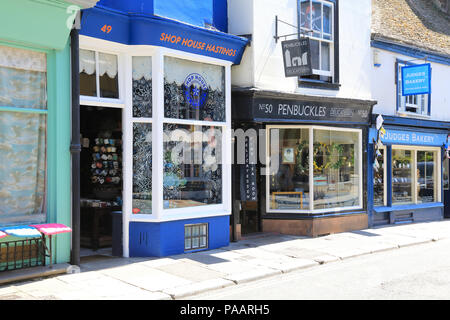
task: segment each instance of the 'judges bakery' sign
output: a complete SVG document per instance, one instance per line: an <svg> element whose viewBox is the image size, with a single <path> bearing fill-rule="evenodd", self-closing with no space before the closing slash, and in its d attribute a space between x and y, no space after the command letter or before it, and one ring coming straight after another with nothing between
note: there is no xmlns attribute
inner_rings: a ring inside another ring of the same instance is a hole
<svg viewBox="0 0 450 320"><path fill-rule="evenodd" d="M309 120L338 121L366 123L369 121L370 113L370 109L368 106L364 106L324 102L293 101L291 100L265 99L258 98L253 100L252 113L252 118L257 119L285 120Z"/></svg>

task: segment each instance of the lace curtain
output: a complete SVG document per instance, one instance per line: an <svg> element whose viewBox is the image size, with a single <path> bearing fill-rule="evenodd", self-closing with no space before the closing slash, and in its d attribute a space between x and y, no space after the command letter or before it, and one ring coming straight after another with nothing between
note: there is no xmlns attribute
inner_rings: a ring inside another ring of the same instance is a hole
<svg viewBox="0 0 450 320"><path fill-rule="evenodd" d="M46 221L46 145L47 115L33 112L15 112L13 108L47 109L46 78L46 54L37 52L0 46L0 107L8 107L13 109L0 110L0 225L7 225L27 223L40 223Z"/></svg>
<svg viewBox="0 0 450 320"><path fill-rule="evenodd" d="M117 56L115 55L103 53L98 53L99 71L99 76L102 76L106 73L110 78L115 78L118 72L118 65ZM95 52L88 50L80 49L79 56L79 73L84 72L89 75L95 74L96 69L96 63Z"/></svg>

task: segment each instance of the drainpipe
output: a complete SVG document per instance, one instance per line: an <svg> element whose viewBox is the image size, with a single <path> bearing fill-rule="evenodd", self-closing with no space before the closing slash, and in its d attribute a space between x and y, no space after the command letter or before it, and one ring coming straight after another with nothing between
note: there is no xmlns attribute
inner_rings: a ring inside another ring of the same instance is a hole
<svg viewBox="0 0 450 320"><path fill-rule="evenodd" d="M70 34L71 46L71 86L72 90L71 97L71 107L72 111L71 115L72 125L70 153L71 151L72 167L72 240L71 263L73 265L80 265L80 154L81 150L80 135L80 101L79 94L80 90L79 85L79 40L80 18L80 12L78 14Z"/></svg>

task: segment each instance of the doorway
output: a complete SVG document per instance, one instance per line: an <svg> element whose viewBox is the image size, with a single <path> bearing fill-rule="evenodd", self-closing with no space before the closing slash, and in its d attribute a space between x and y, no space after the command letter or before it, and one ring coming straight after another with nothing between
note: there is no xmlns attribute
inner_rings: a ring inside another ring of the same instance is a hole
<svg viewBox="0 0 450 320"><path fill-rule="evenodd" d="M122 226L122 190L123 186L122 175L122 110L118 108L106 108L90 106L80 106L80 128L82 149L80 157L80 257L104 255L122 256Z"/></svg>

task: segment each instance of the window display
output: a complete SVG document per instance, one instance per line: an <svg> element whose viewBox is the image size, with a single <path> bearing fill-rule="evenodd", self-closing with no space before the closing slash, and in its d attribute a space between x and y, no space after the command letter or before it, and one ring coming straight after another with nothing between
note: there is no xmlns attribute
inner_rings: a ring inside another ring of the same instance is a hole
<svg viewBox="0 0 450 320"><path fill-rule="evenodd" d="M419 151L418 149L417 154L417 202L422 203L435 202L436 200L436 168L435 164L436 158L436 152L430 151Z"/></svg>
<svg viewBox="0 0 450 320"><path fill-rule="evenodd" d="M412 159L412 151L410 150L392 149L392 160L393 158L392 167L392 204L405 204L413 202L412 191L412 174L413 170Z"/></svg>
<svg viewBox="0 0 450 320"><path fill-rule="evenodd" d="M361 143L360 131L355 131L308 128L309 127L285 128L270 128L269 131L278 130L278 141L270 141L271 174L268 178L268 183L270 187L268 203L270 209L279 210L320 210L332 208L343 208L358 207L362 205L361 194L361 159L360 155ZM274 151L274 143L278 143L278 149ZM313 156L310 157L311 141ZM273 157L278 155L278 160ZM270 137L274 134L270 132Z"/></svg>
<svg viewBox="0 0 450 320"><path fill-rule="evenodd" d="M351 207L361 205L359 195L360 187L359 182L360 178L359 173L359 161L354 161L359 158L359 136L357 132L334 131L328 130L318 130L314 129L314 157L313 161L314 169L314 208L319 209L343 207Z"/></svg>
<svg viewBox="0 0 450 320"><path fill-rule="evenodd" d="M385 149L379 149L379 154L375 160L379 165L374 169L373 175L374 174L373 178L374 190L374 206L382 206L386 204L384 200L385 188Z"/></svg>
<svg viewBox="0 0 450 320"><path fill-rule="evenodd" d="M135 123L133 125L133 203L132 205L134 214L152 214L152 124L148 123Z"/></svg>
<svg viewBox="0 0 450 320"><path fill-rule="evenodd" d="M280 157L278 169L272 164L272 173L270 177L270 209L309 209L309 142L309 129L302 129L296 128L282 129L276 128L271 130L278 130L279 141L271 141L271 144L278 143L279 149L277 151Z"/></svg>
<svg viewBox="0 0 450 320"><path fill-rule="evenodd" d="M220 127L213 127L170 124L164 124L164 178L163 183L164 205L164 209L187 207L222 203L222 160L221 151L222 131Z"/></svg>

